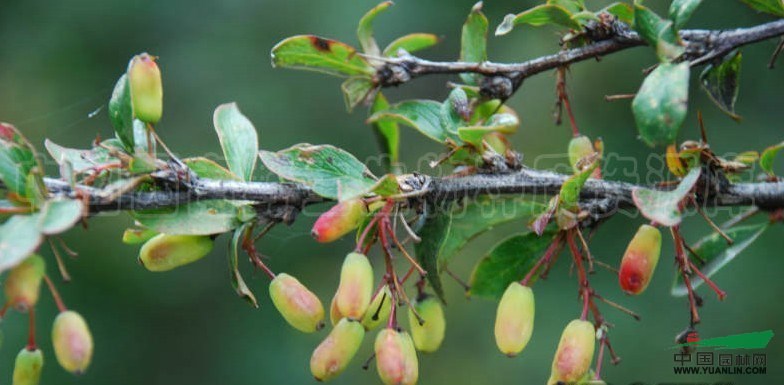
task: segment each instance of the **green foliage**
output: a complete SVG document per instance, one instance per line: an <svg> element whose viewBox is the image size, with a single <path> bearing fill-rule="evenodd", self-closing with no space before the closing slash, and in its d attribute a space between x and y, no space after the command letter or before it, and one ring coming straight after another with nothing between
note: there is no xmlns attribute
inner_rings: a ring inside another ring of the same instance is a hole
<svg viewBox="0 0 784 385"><path fill-rule="evenodd" d="M643 215L647 218L663 226L674 226L680 223L681 219L681 210L679 206L682 201L688 196L698 180L701 172L699 166L691 169L687 175L683 178L675 189L670 191L662 191L643 188L637 188L633 190L634 203Z"/></svg>
<svg viewBox="0 0 784 385"><path fill-rule="evenodd" d="M53 235L61 233L73 227L82 216L84 207L81 201L61 198L54 198L45 202L39 214L39 231L45 235Z"/></svg>
<svg viewBox="0 0 784 385"><path fill-rule="evenodd" d="M540 212L543 208L542 204L520 198L512 199L502 199L480 198L461 205L434 207L437 211L428 217L422 229L418 232L423 241L415 245L416 256L421 266L428 272L427 278L433 288L443 301L443 286L440 279L440 274L448 265L452 259L468 242L497 225L530 217Z"/></svg>
<svg viewBox="0 0 784 385"><path fill-rule="evenodd" d="M291 68L311 70L337 76L373 75L375 71L372 67L353 47L341 42L312 35L300 35L285 39L276 45L271 52L273 66L285 68Z"/></svg>
<svg viewBox="0 0 784 385"><path fill-rule="evenodd" d="M740 117L735 112L735 103L738 97L742 56L739 50L723 58L720 63L707 65L700 76L700 84L710 97L713 102L724 112L734 119L739 121Z"/></svg>
<svg viewBox="0 0 784 385"><path fill-rule="evenodd" d="M620 2L616 2L609 5L602 9L599 13L605 12L616 17L620 21L629 25L631 25L634 21L634 9L631 4Z"/></svg>
<svg viewBox="0 0 784 385"><path fill-rule="evenodd" d="M489 23L487 18L482 12L482 2L475 4L462 27L461 42L460 61L467 62L482 62L487 60L487 55L486 48ZM461 74L461 79L469 85L477 85L481 76L474 74Z"/></svg>
<svg viewBox="0 0 784 385"><path fill-rule="evenodd" d="M571 29L578 30L582 29L582 25L577 21L572 18L572 13L564 7L554 4L544 4L532 8L516 15L511 14L506 16L503 21L497 28L495 32L495 36L504 35L510 32L515 26L527 24L533 26L540 26L554 24Z"/></svg>
<svg viewBox="0 0 784 385"><path fill-rule="evenodd" d="M282 178L292 181L301 183L309 187L318 194L326 198L345 200L359 196L369 192L375 187L376 180L364 164L347 152L331 145L320 145L300 144L277 152L261 151L260 156L265 167Z"/></svg>
<svg viewBox="0 0 784 385"><path fill-rule="evenodd" d="M492 299L499 299L510 283L522 280L535 264L549 244L553 242L555 232L547 232L541 236L531 232L514 235L500 242L485 256L475 265L470 282L470 295Z"/></svg>
<svg viewBox="0 0 784 385"><path fill-rule="evenodd" d="M0 248L3 252L0 255L0 272L3 272L14 267L35 251L43 240L42 235L38 227L39 217L35 215L19 215L13 216L0 226Z"/></svg>
<svg viewBox="0 0 784 385"><path fill-rule="evenodd" d="M680 56L684 51L675 27L672 21L661 18L654 12L638 3L634 5L634 28L647 43L655 49L659 59L663 62L669 62Z"/></svg>
<svg viewBox="0 0 784 385"><path fill-rule="evenodd" d="M758 11L771 14L780 17L784 17L784 1L780 0L740 0L744 3L750 7Z"/></svg>
<svg viewBox="0 0 784 385"><path fill-rule="evenodd" d="M709 278L726 266L748 247L766 230L770 227L766 222L759 224L739 226L724 231L734 242L730 245L719 233L713 233L699 240L692 248L699 259L705 262L704 266L700 266L700 270ZM679 274L677 275L670 293L675 296L685 296L688 292ZM699 277L694 277L690 280L694 289L700 286L705 282Z"/></svg>
<svg viewBox="0 0 784 385"><path fill-rule="evenodd" d="M183 161L186 166L198 176L202 178L224 180L229 180L240 181L239 177L214 161L203 157L184 158ZM256 155L254 154L254 160Z"/></svg>
<svg viewBox="0 0 784 385"><path fill-rule="evenodd" d="M687 113L689 70L689 63L671 64L663 63L647 76L632 103L632 108L641 139L651 146L659 144L669 144L674 142Z"/></svg>
<svg viewBox="0 0 784 385"><path fill-rule="evenodd" d="M15 127L5 123L0 123L0 180L4 183L7 188L23 197L27 195L27 180L28 176L34 167L38 165L32 146L29 143Z"/></svg>
<svg viewBox="0 0 784 385"><path fill-rule="evenodd" d="M233 174L238 176L245 181L251 181L257 157L258 147L258 140L256 130L252 123L241 113L235 103L228 103L220 106L215 110L213 120L220 144L229 169Z"/></svg>
<svg viewBox="0 0 784 385"><path fill-rule="evenodd" d="M673 25L676 30L682 28L686 23L697 8L702 2L702 0L673 0L669 9L669 18L673 23Z"/></svg>
<svg viewBox="0 0 784 385"><path fill-rule="evenodd" d="M175 235L208 235L224 233L232 230L241 225L249 207L241 202L222 200L205 200L190 203L174 208L135 211L130 214L141 224L158 232Z"/></svg>
<svg viewBox="0 0 784 385"><path fill-rule="evenodd" d="M759 159L759 162L761 169L771 176L775 176L773 169L774 161L777 155L780 150L784 149L784 142L771 146L765 149L762 153Z"/></svg>
<svg viewBox="0 0 784 385"><path fill-rule="evenodd" d="M381 13L394 4L390 1L384 1L366 13L359 22L357 32L358 39L362 48L366 54L376 56L380 55L380 50L373 35L372 21Z"/></svg>
<svg viewBox="0 0 784 385"><path fill-rule="evenodd" d="M383 56L388 57L396 57L399 50L403 50L409 53L412 53L432 47L440 41L439 36L429 33L412 33L400 37L394 40L386 47L382 53Z"/></svg>
<svg viewBox="0 0 784 385"><path fill-rule="evenodd" d="M229 249L227 255L229 266L230 278L232 286L239 297L247 301L252 307L257 308L259 307L257 299L245 282L239 270L238 264L240 248L244 238L252 235L252 226L249 224L245 224L235 230L229 244Z"/></svg>
<svg viewBox="0 0 784 385"><path fill-rule="evenodd" d="M427 137L440 143L444 143L449 138L454 139L458 139L455 131L450 131L451 122L447 121L441 114L442 103L429 100L409 100L393 105L386 109L375 113L368 118L368 122L374 123L382 119L395 121L409 126L417 130Z"/></svg>

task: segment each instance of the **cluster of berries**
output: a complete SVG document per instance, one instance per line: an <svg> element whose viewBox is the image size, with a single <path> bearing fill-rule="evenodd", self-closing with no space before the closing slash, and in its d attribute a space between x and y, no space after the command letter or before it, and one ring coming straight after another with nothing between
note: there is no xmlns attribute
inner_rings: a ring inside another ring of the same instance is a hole
<svg viewBox="0 0 784 385"><path fill-rule="evenodd" d="M12 385L38 385L43 365L43 354L40 348L36 345L34 325L34 307L38 302L42 280L49 280L45 273L45 262L41 256L34 254L8 272L4 284L6 303L2 310L3 316L7 309L11 308L21 313L27 313L30 317L30 333L28 344L19 353L16 358L13 374ZM56 358L61 367L67 371L76 374L81 374L89 367L93 352L93 339L87 324L82 316L76 312L65 308L56 291L52 290L60 311L53 323L51 337Z"/></svg>

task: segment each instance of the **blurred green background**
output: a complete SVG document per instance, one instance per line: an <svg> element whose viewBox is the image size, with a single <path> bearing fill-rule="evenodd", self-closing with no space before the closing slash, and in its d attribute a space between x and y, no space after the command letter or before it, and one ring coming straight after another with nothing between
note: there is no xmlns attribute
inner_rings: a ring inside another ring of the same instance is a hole
<svg viewBox="0 0 784 385"><path fill-rule="evenodd" d="M319 74L270 68L268 51L277 41L295 34L314 33L355 44L355 23L375 1L248 1L3 0L0 10L0 120L16 123L41 149L44 137L71 147L87 147L95 136L112 136L105 108L112 88L131 56L144 50L159 56L165 84L165 112L158 131L175 151L185 156L220 152L211 122L212 110L219 104L234 100L258 128L262 149L280 149L299 142L327 143L346 148L362 159L378 153L363 110L347 114L336 79ZM55 308L48 294L42 294L37 323L46 359L43 384L313 384L308 368L310 353L325 334L303 335L286 325L267 298L267 278L243 265L246 278L262 303L256 311L235 297L228 280L225 235L209 258L166 274L148 273L136 263L137 248L120 244L121 231L132 222L126 215L108 214L91 220L89 231L73 229L64 238L81 256L67 263L75 282L59 285L67 304L87 317L97 342L92 366L82 378L69 375L57 366L48 339ZM575 282L563 257L549 280L536 283L537 316L534 336L524 354L511 360L496 351L492 333L495 304L481 299L464 300L460 287L448 280L447 337L440 352L420 358L421 384L544 384L562 327L579 313ZM667 246L655 279L647 293L635 299L621 293L613 276L600 270L592 280L600 293L644 315L640 323L609 308L604 312L615 325L610 338L624 361L618 366L606 365L604 375L612 384L680 382L699 383L769 384L784 381L784 344L778 334L767 349L767 376L673 376L672 338L687 325L687 300L668 296L672 277L671 246ZM603 95L634 92L643 78L642 69L656 62L652 50L639 48L572 67L568 85L578 123L586 135L604 137L607 152L620 155L608 161L609 178L647 182L660 180L662 163L647 158L651 150L637 140L628 101L605 103ZM722 304L705 288L698 289L705 298L701 335L708 337L771 329L784 333L782 227L774 227L715 279L730 295ZM739 112L744 118L740 125L720 113L693 81L689 117L680 137L697 139L696 110L703 110L712 147L720 154L761 148L781 140L783 71L765 69L774 41L745 48ZM308 234L313 219L304 217L291 227L278 226L259 245L273 269L297 275L327 303L336 287L340 262L351 246L349 240L318 246ZM523 124L513 141L529 166L551 167L564 161L564 153L570 130L552 124L554 75L547 73L529 79L509 104L520 113ZM473 0L403 0L376 21L378 39L382 44L408 32L433 32L445 37L440 46L420 54L426 58L451 60L459 53L460 28ZM520 61L558 50L558 37L554 29L523 28L501 38L489 37L489 57L498 62ZM709 1L700 8L688 26L696 28L728 28L769 21L736 1ZM640 219L618 216L599 229L592 243L593 254L607 263L617 263ZM11 312L1 326L5 337L0 352L0 383L10 382L13 359L25 340L27 318ZM516 222L484 236L462 251L453 270L467 278L474 263L494 244L525 225ZM419 97L444 99L448 77L432 76L386 92L392 100ZM428 172L420 157L438 152L440 147L405 128L402 155L409 168ZM373 345L368 342L346 373L334 384L380 384L373 369L364 373L359 366ZM484 7L494 29L506 13L521 11L535 2L489 0ZM692 242L710 231L701 219L689 218L683 233ZM670 2L649 2L662 15ZM607 2L588 0L588 7L598 9ZM103 107L93 119L87 114Z"/></svg>

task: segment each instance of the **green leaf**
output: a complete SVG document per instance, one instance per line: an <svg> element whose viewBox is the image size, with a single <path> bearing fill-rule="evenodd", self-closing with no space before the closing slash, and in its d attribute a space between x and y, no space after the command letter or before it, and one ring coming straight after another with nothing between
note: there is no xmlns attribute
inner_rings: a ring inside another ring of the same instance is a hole
<svg viewBox="0 0 784 385"><path fill-rule="evenodd" d="M381 118L373 122L374 133L381 147L383 152L389 156L387 167L390 170L390 166L399 162L399 141L400 143L399 127L396 121L392 119L387 119ZM371 115L389 108L389 104L385 96L380 91L376 95L374 102L370 109Z"/></svg>
<svg viewBox="0 0 784 385"><path fill-rule="evenodd" d="M416 129L429 138L438 142L443 143L452 136L445 127L445 122L442 116L441 110L442 104L431 100L407 100L391 106L385 110L380 111L375 113L368 118L368 123L374 123L382 119L401 123Z"/></svg>
<svg viewBox="0 0 784 385"><path fill-rule="evenodd" d="M73 172L78 174L104 166L111 164L116 164L121 163L119 159L111 155L109 150L101 146L97 146L89 150L84 150L68 148L59 145L46 138L44 145L55 162L62 166L66 162L70 162ZM109 142L108 140L103 143Z"/></svg>
<svg viewBox="0 0 784 385"><path fill-rule="evenodd" d="M550 4L544 4L532 8L516 15L510 14L506 16L495 32L496 36L504 35L510 32L515 26L519 25L528 24L532 26L540 26L554 24L569 28L575 30L582 30L583 26L571 18L572 14L566 9L558 5Z"/></svg>
<svg viewBox="0 0 784 385"><path fill-rule="evenodd" d="M384 1L367 12L359 21L357 32L357 36L361 46L365 53L372 56L379 56L380 51L376 41L373 36L373 29L372 24L377 15L393 5L393 1Z"/></svg>
<svg viewBox="0 0 784 385"><path fill-rule="evenodd" d="M6 123L0 123L0 179L9 190L23 197L27 195L27 178L33 168L38 165L33 148L16 127Z"/></svg>
<svg viewBox="0 0 784 385"><path fill-rule="evenodd" d="M39 222L39 231L45 235L53 235L61 233L73 227L81 218L84 212L84 205L80 200L64 199L59 198L46 201L41 210Z"/></svg>
<svg viewBox="0 0 784 385"><path fill-rule="evenodd" d="M562 185L559 194L559 207L566 210L573 211L579 210L578 204L581 190L585 183L592 174L595 169L600 165L600 158L598 153L593 153L596 155L591 163L567 179Z"/></svg>
<svg viewBox="0 0 784 385"><path fill-rule="evenodd" d="M124 231L122 238L122 242L125 244L132 245L145 243L148 240L159 234L159 233L153 230L145 228L129 228Z"/></svg>
<svg viewBox="0 0 784 385"><path fill-rule="evenodd" d="M639 4L635 4L634 13L634 22L633 27L648 44L655 49L660 60L664 62L669 62L681 55L685 50L681 43L672 21L660 18L655 12Z"/></svg>
<svg viewBox="0 0 784 385"><path fill-rule="evenodd" d="M390 57L395 57L400 49L405 51L411 53L426 49L431 47L438 43L440 40L437 35L428 33L412 33L400 37L391 42L383 51L383 56Z"/></svg>
<svg viewBox="0 0 784 385"><path fill-rule="evenodd" d="M725 239L717 233L713 233L703 238L695 244L692 248L699 257L707 263L703 266L699 270L709 278L732 261L744 250L754 242L769 226L767 223L739 226L726 230L725 233L734 241L732 245L728 245ZM671 291L672 296L684 296L688 294L687 289L683 283L680 275L678 273L674 282ZM699 277L695 276L690 280L694 289L700 286L705 282Z"/></svg>
<svg viewBox="0 0 784 385"><path fill-rule="evenodd" d="M376 86L370 78L363 76L356 76L346 79L341 85L341 89L343 93L347 110L350 112L358 105L364 103L372 93Z"/></svg>
<svg viewBox="0 0 784 385"><path fill-rule="evenodd" d="M366 75L371 76L376 72L371 65L350 46L341 42L323 38L313 35L298 35L286 39L278 43L271 51L272 65L276 67L302 69L316 71L338 76Z"/></svg>
<svg viewBox="0 0 784 385"><path fill-rule="evenodd" d="M330 145L321 145L299 144L277 152L261 151L260 156L263 163L271 171L282 178L301 183L311 188L315 193L326 198L344 200L353 198L364 194L370 191L377 182L365 165L348 152Z"/></svg>
<svg viewBox="0 0 784 385"><path fill-rule="evenodd" d="M505 239L499 243L475 265L470 281L470 295L492 299L499 299L510 283L522 280L525 276L535 265L545 250L553 241L556 232L548 232L541 237L532 232L518 234Z"/></svg>
<svg viewBox="0 0 784 385"><path fill-rule="evenodd" d="M38 229L38 222L39 218L37 214L31 215L20 215L14 216L9 219L0 226L0 273L14 267L35 251L43 240L43 237Z"/></svg>
<svg viewBox="0 0 784 385"><path fill-rule="evenodd" d="M698 6L701 4L702 0L673 0L669 9L669 18L673 23L675 30L681 29L684 26Z"/></svg>
<svg viewBox="0 0 784 385"><path fill-rule="evenodd" d="M128 152L133 153L135 148L134 131L134 119L131 101L130 88L127 75L123 74L116 83L108 105L108 113L117 136L123 144Z"/></svg>
<svg viewBox="0 0 784 385"><path fill-rule="evenodd" d="M688 100L689 63L671 64L663 63L647 76L632 103L632 107L637 127L643 141L652 146L658 144L669 144L673 143L686 116Z"/></svg>
<svg viewBox="0 0 784 385"><path fill-rule="evenodd" d="M554 5L559 6L565 9L570 13L574 14L585 11L584 0L547 0L546 4Z"/></svg>
<svg viewBox="0 0 784 385"><path fill-rule="evenodd" d="M400 188L396 174L386 174L379 179L372 189L374 193L380 196L385 197L396 195L400 193Z"/></svg>
<svg viewBox="0 0 784 385"><path fill-rule="evenodd" d="M259 307L258 302L254 294L249 288L242 277L238 267L238 258L240 246L243 238L246 236L250 235L251 228L249 224L246 224L235 230L231 241L229 245L228 261L229 265L230 277L232 286L237 294L255 308Z"/></svg>
<svg viewBox="0 0 784 385"><path fill-rule="evenodd" d="M138 211L131 212L132 216L142 225L158 232L176 235L208 235L224 233L232 230L241 225L239 216L245 204L237 202L222 200L203 200L172 208Z"/></svg>
<svg viewBox="0 0 784 385"><path fill-rule="evenodd" d="M436 209L438 212L430 214L426 219L423 226L419 231L418 234L422 240L414 245L416 257L421 267L427 272L426 278L432 289L442 302L446 302L442 283L439 272L438 258L444 243L449 237L452 220L452 216L448 212L442 211L447 208Z"/></svg>
<svg viewBox="0 0 784 385"><path fill-rule="evenodd" d="M495 226L513 221L520 220L534 216L544 210L545 206L541 203L519 198L500 199L496 198L482 197L462 205L455 206L451 211L451 226L449 235L439 248L438 259L438 266L442 268L446 267L457 253L469 242L483 233L490 230Z"/></svg>
<svg viewBox="0 0 784 385"><path fill-rule="evenodd" d="M229 170L243 180L248 181L252 180L258 149L258 139L256 130L252 123L240 111L235 103L229 103L218 106L214 112L213 121Z"/></svg>
<svg viewBox="0 0 784 385"><path fill-rule="evenodd" d="M229 180L240 181L241 179L230 171L212 160L202 157L196 157L190 158L183 159L183 161L189 169L195 173L200 178L224 180Z"/></svg>
<svg viewBox="0 0 784 385"><path fill-rule="evenodd" d="M634 9L631 4L620 2L610 4L601 10L596 14L607 13L616 17L616 19L626 24L631 25L634 21Z"/></svg>
<svg viewBox="0 0 784 385"><path fill-rule="evenodd" d="M727 56L718 64L709 64L703 71L700 76L700 83L711 99L720 109L734 119L739 121L740 117L735 112L735 104L738 96L742 56L739 50Z"/></svg>
<svg viewBox="0 0 784 385"><path fill-rule="evenodd" d="M771 176L775 176L773 171L774 161L776 156L781 149L784 149L784 142L771 146L765 149L761 155L759 161L760 167L767 173Z"/></svg>
<svg viewBox="0 0 784 385"><path fill-rule="evenodd" d="M497 132L507 134L513 134L517 129L519 125L519 120L516 115L509 113L501 113L491 116L482 126L468 126L458 128L458 136L464 141L471 144L480 149L482 148L482 141L485 135L492 132Z"/></svg>
<svg viewBox="0 0 784 385"><path fill-rule="evenodd" d="M485 15L481 12L482 6L482 2L478 2L472 8L462 28L461 42L460 61L478 63L487 60L486 45L489 22ZM478 85L481 75L465 73L460 75L464 82L471 85Z"/></svg>
<svg viewBox="0 0 784 385"><path fill-rule="evenodd" d="M784 1L780 0L740 0L744 3L750 7L758 11L767 13L775 15L780 17L784 17Z"/></svg>
<svg viewBox="0 0 784 385"><path fill-rule="evenodd" d="M687 175L683 178L675 189L670 191L662 191L643 188L635 188L632 192L632 196L635 204L642 214L647 218L661 225L670 227L679 224L681 220L681 213L679 209L679 204L691 191L697 182L699 178L701 170L698 166L691 169Z"/></svg>

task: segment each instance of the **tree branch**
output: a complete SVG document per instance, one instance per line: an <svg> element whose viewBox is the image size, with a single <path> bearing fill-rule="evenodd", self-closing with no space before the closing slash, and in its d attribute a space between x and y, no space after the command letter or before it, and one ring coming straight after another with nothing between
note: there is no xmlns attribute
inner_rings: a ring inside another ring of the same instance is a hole
<svg viewBox="0 0 784 385"><path fill-rule="evenodd" d="M271 220L286 220L292 209L298 210L310 204L326 201L305 186L299 184L268 182L241 182L194 178L190 182L175 184L176 180L173 174L163 171L156 174L156 181L163 186L179 186L166 191L127 193L108 199L113 195L102 190L85 186L78 186L75 190L60 180L48 178L44 181L52 194L76 198L88 198L91 213L124 210L141 210L174 207L199 200L220 199L250 201ZM525 169L511 173L495 174L478 174L460 177L437 178L416 174L408 174L400 177L400 181L413 190L407 195L432 202L443 202L482 196L528 196L553 195L559 192L562 184L570 176L544 171ZM756 206L768 210L784 208L784 182L762 182L725 185L720 191L711 193L698 191L697 198L702 206ZM633 209L632 192L635 188L648 188L628 183L590 179L581 191L581 207L590 212L594 219L599 220L614 214L619 209Z"/></svg>
<svg viewBox="0 0 784 385"><path fill-rule="evenodd" d="M615 22L612 35L605 39L578 48L566 49L554 54L537 58L520 63L510 64L493 63L488 61L479 63L459 62L439 62L427 60L408 54L396 58L386 59L386 63L378 72L378 83L383 87L396 86L407 82L414 78L426 75L438 74L476 73L488 77L482 85L482 91L487 95L504 99L509 97L519 86L525 78L546 71L581 61L598 58L633 47L647 45L637 33L632 31L623 23ZM729 30L681 30L680 35L686 49L684 56L680 60L689 60L693 66L700 65L721 57L741 46L784 35L784 19L752 27Z"/></svg>

